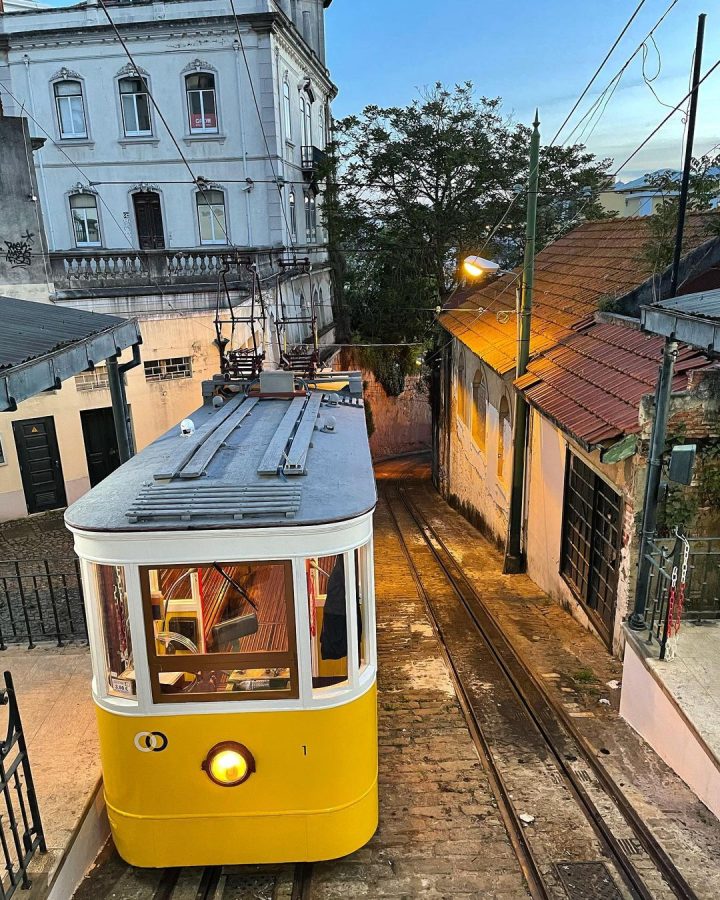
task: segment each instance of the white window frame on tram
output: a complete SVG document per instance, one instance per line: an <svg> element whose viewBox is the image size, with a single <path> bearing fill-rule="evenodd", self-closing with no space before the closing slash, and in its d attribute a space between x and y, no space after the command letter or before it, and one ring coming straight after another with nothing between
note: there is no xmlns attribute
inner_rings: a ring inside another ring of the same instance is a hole
<svg viewBox="0 0 720 900"><path fill-rule="evenodd" d="M233 559L237 557L238 531L197 532L191 538L186 532L181 540L173 533L132 533L99 541L88 534L76 532L76 549L82 560L87 615L93 666L93 694L98 705L112 711L135 715L211 714L260 710L272 711L323 708L343 705L359 698L376 683L377 657L374 588L372 514L366 514L357 521L288 530L273 529L272 540L258 532L243 531L244 557L253 562L280 562L289 560L292 564L299 695L296 699L235 699L224 701L190 700L180 703L155 702L152 697L151 678L146 639L146 623L140 571L144 566L183 567L191 557L194 563L210 566L215 559ZM345 569L345 597L348 628L348 680L337 685L313 688L306 563L311 558L334 556L347 553ZM110 695L106 658L106 644L101 621L99 599L96 595L93 564L124 567L136 689L135 697L128 698ZM362 669L358 637L355 585L355 551L367 547L365 579L367 583L363 627L367 640L367 663ZM276 544L277 552L263 554L259 549L269 541ZM294 554L282 553L282 545L295 548ZM168 552L172 542L181 549Z"/></svg>

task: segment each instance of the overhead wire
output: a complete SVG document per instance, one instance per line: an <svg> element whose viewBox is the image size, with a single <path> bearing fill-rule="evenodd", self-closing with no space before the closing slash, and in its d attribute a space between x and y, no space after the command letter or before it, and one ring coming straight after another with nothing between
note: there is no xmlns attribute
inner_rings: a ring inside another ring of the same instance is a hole
<svg viewBox="0 0 720 900"><path fill-rule="evenodd" d="M620 70L611 80L610 85L623 73L640 50L644 43L662 23L667 16L680 0L673 0L663 13L640 44L623 65ZM480 251L480 255L485 250L497 232L506 220L518 199L519 194L515 194L509 203L504 213L492 228ZM619 41L616 41L611 50L606 56L583 91L581 96L584 97L609 59ZM575 104L571 112L556 133L547 147L552 147L579 104ZM588 114L587 112L576 125L571 133L565 139L566 143L570 140L577 129L579 124L584 121ZM627 32L627 24L621 33L620 38ZM630 22L637 15L638 9L633 12ZM609 85L602 91L601 96L608 90Z"/></svg>

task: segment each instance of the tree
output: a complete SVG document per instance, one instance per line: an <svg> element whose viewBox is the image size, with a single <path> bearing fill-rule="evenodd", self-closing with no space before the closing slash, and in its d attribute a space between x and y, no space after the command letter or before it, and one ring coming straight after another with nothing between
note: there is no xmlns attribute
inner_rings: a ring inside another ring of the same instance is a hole
<svg viewBox="0 0 720 900"><path fill-rule="evenodd" d="M332 240L346 252L344 287L353 333L375 341L422 341L427 335L435 307L446 299L457 283L458 263L463 256L477 251L512 266L521 260L523 246L530 129L503 116L500 99L477 98L470 83L449 89L438 84L405 107L382 108L372 105L338 123L331 157L338 184L324 205ZM607 162L597 160L580 145L546 148L541 152L538 216L538 249L576 225L580 218L595 218L604 215L596 195L607 183ZM487 240L514 197L514 204L495 234Z"/></svg>
<svg viewBox="0 0 720 900"><path fill-rule="evenodd" d="M654 272L662 271L672 263L674 252L678 219L681 174L670 170L664 170L645 177L650 189L659 193L662 199L649 219L649 237L641 255L643 260L649 264ZM713 156L707 154L691 160L687 210L696 212L707 211L720 196L720 154ZM718 230L718 223L708 223L708 237Z"/></svg>

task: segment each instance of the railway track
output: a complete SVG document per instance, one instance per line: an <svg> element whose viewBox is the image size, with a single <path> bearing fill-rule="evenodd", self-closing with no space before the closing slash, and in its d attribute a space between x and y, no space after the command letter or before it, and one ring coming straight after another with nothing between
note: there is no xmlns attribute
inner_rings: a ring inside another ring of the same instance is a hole
<svg viewBox="0 0 720 900"><path fill-rule="evenodd" d="M313 866L308 864L188 867L159 870L136 869L123 862L110 843L102 853L96 866L77 890L73 900L96 900L100 897L112 897L118 900L240 900L307 900L311 899Z"/></svg>
<svg viewBox="0 0 720 900"><path fill-rule="evenodd" d="M383 494L403 552L444 653L471 734L487 772L498 807L533 899L570 898L574 900L616 900L624 898L696 900L696 894L585 743L565 711L558 708L512 647L440 536L397 483L388 483Z"/></svg>
<svg viewBox="0 0 720 900"><path fill-rule="evenodd" d="M164 869L151 900L311 900L312 864L303 863L292 866L273 867L269 866L207 867L203 869Z"/></svg>

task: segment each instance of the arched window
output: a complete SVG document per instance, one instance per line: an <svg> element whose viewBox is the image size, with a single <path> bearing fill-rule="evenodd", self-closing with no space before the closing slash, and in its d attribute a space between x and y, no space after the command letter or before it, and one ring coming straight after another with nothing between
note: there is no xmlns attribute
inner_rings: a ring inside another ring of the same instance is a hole
<svg viewBox="0 0 720 900"><path fill-rule="evenodd" d="M218 129L215 76L211 73L201 72L187 75L185 79L190 133L217 133Z"/></svg>
<svg viewBox="0 0 720 900"><path fill-rule="evenodd" d="M289 226L292 239L297 239L297 219L296 198L295 191L291 189L289 196Z"/></svg>
<svg viewBox="0 0 720 900"><path fill-rule="evenodd" d="M68 139L87 138L87 129L82 88L81 82L76 80L64 80L56 82L53 86L59 129L61 138Z"/></svg>
<svg viewBox="0 0 720 900"><path fill-rule="evenodd" d="M128 136L146 136L152 134L148 92L147 85L143 79L138 77L127 77L121 79L118 83L120 95L124 134Z"/></svg>
<svg viewBox="0 0 720 900"><path fill-rule="evenodd" d="M485 450L486 434L487 398L487 390L486 383L481 370L479 368L474 375L472 386L472 420L471 424L473 440L480 450Z"/></svg>
<svg viewBox="0 0 720 900"><path fill-rule="evenodd" d="M467 424L467 391L465 350L460 346L459 351L458 367L456 389L456 402L457 416L463 423Z"/></svg>
<svg viewBox="0 0 720 900"><path fill-rule="evenodd" d="M196 199L200 238L201 244L228 244L225 205L225 197L222 190L206 190L197 192Z"/></svg>
<svg viewBox="0 0 720 900"><path fill-rule="evenodd" d="M503 394L499 408L498 437L497 477L503 481L506 471L505 457L508 449L511 445L512 435L510 404L506 394Z"/></svg>
<svg viewBox="0 0 720 900"><path fill-rule="evenodd" d="M76 246L80 247L101 246L101 241L96 196L89 193L78 193L70 197L70 207Z"/></svg>
<svg viewBox="0 0 720 900"><path fill-rule="evenodd" d="M317 242L317 213L316 198L312 192L307 192L305 196L306 230L306 240L308 244Z"/></svg>
<svg viewBox="0 0 720 900"><path fill-rule="evenodd" d="M283 85L283 100L284 108L285 130L285 136L287 140L292 140L293 135L292 130L292 119L291 100L290 85L287 77L284 78Z"/></svg>
<svg viewBox="0 0 720 900"><path fill-rule="evenodd" d="M324 113L322 109L320 109L319 116L319 136L318 140L320 149L325 149L327 143L326 134L325 117Z"/></svg>

